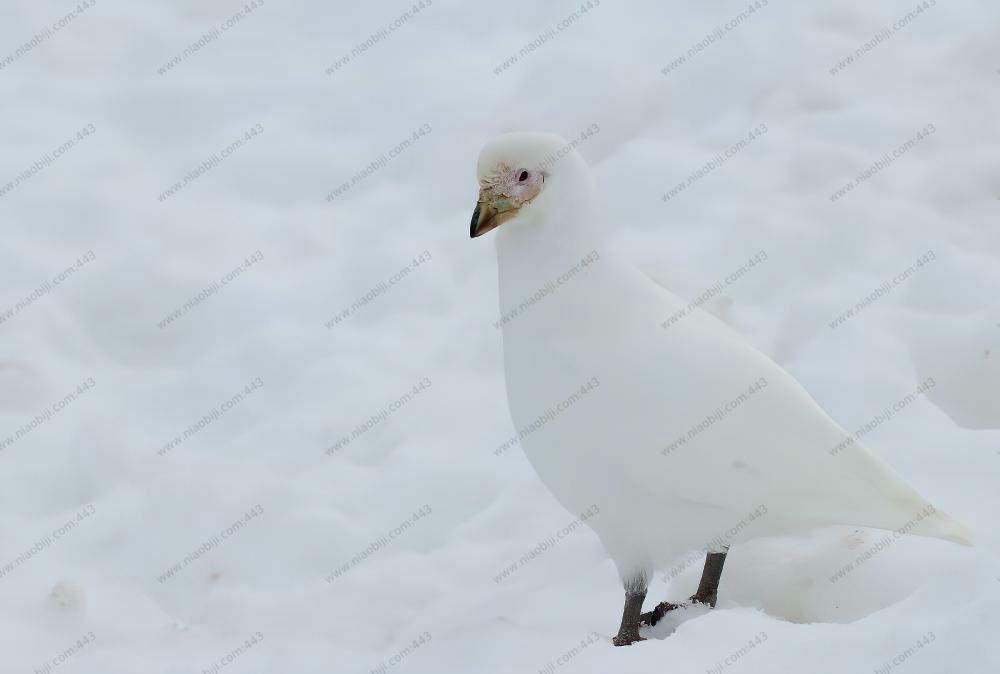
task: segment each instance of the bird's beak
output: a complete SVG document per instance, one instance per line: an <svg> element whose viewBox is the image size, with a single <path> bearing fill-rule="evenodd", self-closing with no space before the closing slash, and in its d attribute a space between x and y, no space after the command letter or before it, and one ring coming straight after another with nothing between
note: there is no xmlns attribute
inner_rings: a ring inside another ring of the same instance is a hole
<svg viewBox="0 0 1000 674"><path fill-rule="evenodd" d="M508 198L491 194L485 189L480 191L480 197L472 216L470 228L470 237L474 238L484 234L517 215L518 207Z"/></svg>

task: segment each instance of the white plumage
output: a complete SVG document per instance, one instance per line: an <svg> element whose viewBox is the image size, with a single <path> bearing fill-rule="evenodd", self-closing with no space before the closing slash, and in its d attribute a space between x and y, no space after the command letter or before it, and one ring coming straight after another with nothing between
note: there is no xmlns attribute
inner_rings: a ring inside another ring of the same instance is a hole
<svg viewBox="0 0 1000 674"><path fill-rule="evenodd" d="M601 512L587 520L613 559L626 586L690 550L719 550L754 537L789 534L833 524L862 525L968 543L968 534L832 420L793 377L718 320L677 297L616 256L605 244L604 232L591 220L593 181L583 160L573 149L545 169L541 192L507 216L496 232L504 360L509 407L527 457L545 484L565 508L576 515L596 504ZM567 142L546 134L506 134L487 144L479 158L479 178L486 181L501 167L533 169Z"/></svg>

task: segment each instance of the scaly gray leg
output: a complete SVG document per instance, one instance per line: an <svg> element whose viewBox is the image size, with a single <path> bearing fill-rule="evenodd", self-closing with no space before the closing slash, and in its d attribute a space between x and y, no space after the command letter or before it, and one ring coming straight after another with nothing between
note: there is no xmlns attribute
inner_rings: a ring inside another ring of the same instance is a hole
<svg viewBox="0 0 1000 674"><path fill-rule="evenodd" d="M621 625L618 633L613 640L614 646L625 646L643 640L639 635L639 625L643 602L646 595L647 587L646 576L642 574L630 579L625 585L625 600Z"/></svg>
<svg viewBox="0 0 1000 674"><path fill-rule="evenodd" d="M714 608L717 601L717 595L723 568L727 553L723 552L720 553L708 553L699 586L695 594L690 597L691 601L702 603Z"/></svg>

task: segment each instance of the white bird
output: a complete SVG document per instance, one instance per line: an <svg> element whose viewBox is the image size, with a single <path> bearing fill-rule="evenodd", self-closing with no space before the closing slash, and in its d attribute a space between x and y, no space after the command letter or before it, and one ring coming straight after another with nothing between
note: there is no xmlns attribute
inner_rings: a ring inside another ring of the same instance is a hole
<svg viewBox="0 0 1000 674"><path fill-rule="evenodd" d="M625 606L616 646L638 642L640 623L653 624L675 605L662 603L649 613L641 612L649 575L691 549L708 552L700 586L692 599L713 606L728 546L758 537L801 533L815 527L846 524L893 530L969 544L967 530L929 502L834 422L791 375L717 319L685 302L618 257L605 244L605 234L592 219L593 179L587 166L569 142L549 134L515 133L500 136L483 147L478 163L480 194L469 232L475 238L495 228L504 362L509 409L526 454L542 481L569 512L584 516L617 566L625 591Z"/></svg>

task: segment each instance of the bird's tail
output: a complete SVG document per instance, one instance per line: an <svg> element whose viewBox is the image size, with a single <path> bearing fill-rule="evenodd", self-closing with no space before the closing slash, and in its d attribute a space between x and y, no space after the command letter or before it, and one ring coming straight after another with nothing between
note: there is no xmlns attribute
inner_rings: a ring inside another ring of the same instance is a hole
<svg viewBox="0 0 1000 674"><path fill-rule="evenodd" d="M963 525L943 511L928 505L924 511L924 518L911 520L899 530L899 533L916 535L941 539L963 545L970 546L974 545L971 531Z"/></svg>
<svg viewBox="0 0 1000 674"><path fill-rule="evenodd" d="M854 463L847 467L855 476L866 476L865 487L855 492L856 496L851 505L858 509L856 523L893 531L900 535L908 534L940 539L968 546L973 546L972 534L967 528L942 510L938 509L877 456L866 451L852 454Z"/></svg>

